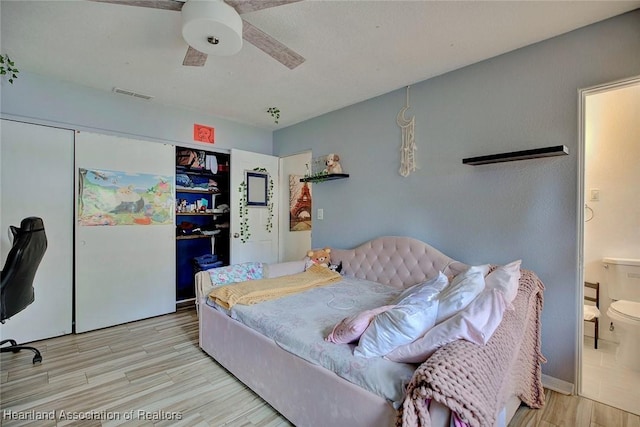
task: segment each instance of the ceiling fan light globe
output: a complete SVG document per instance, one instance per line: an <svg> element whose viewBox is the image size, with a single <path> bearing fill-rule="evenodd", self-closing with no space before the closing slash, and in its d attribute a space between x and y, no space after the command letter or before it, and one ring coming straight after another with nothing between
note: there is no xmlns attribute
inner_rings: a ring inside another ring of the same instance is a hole
<svg viewBox="0 0 640 427"><path fill-rule="evenodd" d="M182 34L185 41L193 48L208 55L229 56L238 53L242 47L242 20L237 12L230 6L220 0L188 0L181 9L183 23ZM212 38L218 41L215 45L208 40Z"/></svg>

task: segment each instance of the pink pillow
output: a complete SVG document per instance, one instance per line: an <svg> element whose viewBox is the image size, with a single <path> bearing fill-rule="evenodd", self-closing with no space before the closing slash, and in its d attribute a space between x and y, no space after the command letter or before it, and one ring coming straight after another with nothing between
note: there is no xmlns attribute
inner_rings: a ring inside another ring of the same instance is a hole
<svg viewBox="0 0 640 427"><path fill-rule="evenodd" d="M427 359L439 348L455 340L462 339L481 345L486 344L501 322L507 305L504 294L500 290L486 289L477 296L467 307L450 318L438 324L428 331L421 337L411 343L397 348L384 357L395 362L412 363L422 363Z"/></svg>
<svg viewBox="0 0 640 427"><path fill-rule="evenodd" d="M355 315L345 318L335 325L332 331L325 339L327 341L340 344L349 343L357 341L364 332L376 315L392 308L396 306L392 305L386 305L359 313Z"/></svg>
<svg viewBox="0 0 640 427"><path fill-rule="evenodd" d="M520 273L521 260L517 260L503 266L499 266L485 277L486 288L495 289L502 291L508 303L512 303L517 294L521 272Z"/></svg>
<svg viewBox="0 0 640 427"><path fill-rule="evenodd" d="M480 265L471 267L464 272L454 277L450 284L444 288L438 296L439 303L436 324L443 322L465 308L482 292L485 287L484 275L489 271L489 265Z"/></svg>

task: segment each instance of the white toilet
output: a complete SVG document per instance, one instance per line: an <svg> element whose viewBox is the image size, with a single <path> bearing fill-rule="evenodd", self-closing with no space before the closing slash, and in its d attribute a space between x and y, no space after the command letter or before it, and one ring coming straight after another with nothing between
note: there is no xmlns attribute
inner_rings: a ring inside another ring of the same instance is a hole
<svg viewBox="0 0 640 427"><path fill-rule="evenodd" d="M606 313L613 323L620 341L616 354L616 360L620 365L640 372L640 259L604 258L603 263L605 270L606 283L608 290L609 296L613 301Z"/></svg>

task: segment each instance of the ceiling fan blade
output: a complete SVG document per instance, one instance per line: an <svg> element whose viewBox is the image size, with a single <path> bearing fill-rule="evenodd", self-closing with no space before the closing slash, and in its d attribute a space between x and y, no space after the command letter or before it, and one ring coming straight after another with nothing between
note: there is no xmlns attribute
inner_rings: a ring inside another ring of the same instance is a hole
<svg viewBox="0 0 640 427"><path fill-rule="evenodd" d="M183 61L183 66L204 66L208 55L201 52L189 46L187 52Z"/></svg>
<svg viewBox="0 0 640 427"><path fill-rule="evenodd" d="M283 44L243 19L243 38L247 41L260 49L290 69L294 69L305 61L303 57Z"/></svg>
<svg viewBox="0 0 640 427"><path fill-rule="evenodd" d="M181 11L184 2L176 0L90 0L90 1L116 4L160 9L166 10Z"/></svg>
<svg viewBox="0 0 640 427"><path fill-rule="evenodd" d="M243 38L290 69L294 69L305 61L303 57L272 37L243 19ZM166 10L181 11L185 1L173 0L89 0L96 2L142 7ZM302 0L223 0L241 14L298 2ZM189 47L183 61L184 66L204 66L208 55Z"/></svg>
<svg viewBox="0 0 640 427"><path fill-rule="evenodd" d="M297 2L302 0L225 0L225 2L231 6L240 14L256 11L279 6Z"/></svg>

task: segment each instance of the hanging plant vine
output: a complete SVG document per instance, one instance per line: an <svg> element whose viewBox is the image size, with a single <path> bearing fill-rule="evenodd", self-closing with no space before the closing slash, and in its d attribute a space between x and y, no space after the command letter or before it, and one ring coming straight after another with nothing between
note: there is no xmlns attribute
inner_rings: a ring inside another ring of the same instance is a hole
<svg viewBox="0 0 640 427"><path fill-rule="evenodd" d="M15 78L17 80L17 75L20 71L15 67L15 63L11 60L7 54L2 54L0 57L0 76L7 76L9 83L13 84Z"/></svg>
<svg viewBox="0 0 640 427"><path fill-rule="evenodd" d="M247 183L243 180L239 186L238 191L240 192L239 203L239 208L240 228L239 232L242 243L246 243L250 237L249 216L249 212L247 200ZM273 180L265 168L255 167L252 171L265 173L269 175L268 194L268 202L267 206L268 210L268 216L265 228L270 234L273 229L273 215L274 205L273 194L274 184Z"/></svg>
<svg viewBox="0 0 640 427"><path fill-rule="evenodd" d="M247 193L246 188L247 186L245 181L240 183L239 190L240 194L239 201L239 207L240 229L240 238L243 243L247 243L246 242L250 236L249 229L248 216Z"/></svg>
<svg viewBox="0 0 640 427"><path fill-rule="evenodd" d="M274 123L277 124L279 123L280 115L280 111L278 107L269 107L267 110L267 112L271 115L274 120Z"/></svg>

